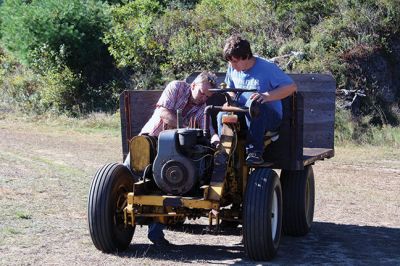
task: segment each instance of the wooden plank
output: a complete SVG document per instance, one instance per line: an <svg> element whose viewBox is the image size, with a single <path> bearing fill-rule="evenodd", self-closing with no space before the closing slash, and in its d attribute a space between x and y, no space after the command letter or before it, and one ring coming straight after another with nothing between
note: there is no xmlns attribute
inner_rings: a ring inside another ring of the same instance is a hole
<svg viewBox="0 0 400 266"><path fill-rule="evenodd" d="M144 94L143 91L132 91L130 95L131 112L132 130L132 136L137 135L145 124L150 118L154 111L158 100L161 95L162 91L156 90L158 91L146 91Z"/></svg>
<svg viewBox="0 0 400 266"><path fill-rule="evenodd" d="M320 111L322 112L317 111L313 111L305 110L304 113L304 121L307 123L334 123L335 118L335 114L331 111Z"/></svg>
<svg viewBox="0 0 400 266"><path fill-rule="evenodd" d="M300 85L299 92L302 96L304 100L302 108L303 108L303 147L310 148L325 148L334 149L334 135L335 113L335 92L336 88L335 83L332 77L324 75L306 75L304 76L299 76L297 81Z"/></svg>
<svg viewBox="0 0 400 266"><path fill-rule="evenodd" d="M335 92L336 90L336 82L332 76L327 74L289 74L289 75L294 81L298 87L298 91L301 92Z"/></svg>
<svg viewBox="0 0 400 266"><path fill-rule="evenodd" d="M330 158L334 156L334 151L333 149L313 148L304 148L303 151L303 158L304 166L311 164L318 160L322 160L326 158Z"/></svg>
<svg viewBox="0 0 400 266"><path fill-rule="evenodd" d="M128 141L134 136L138 135L140 131L145 124L151 116L155 108L157 102L162 92L163 91L157 90L152 91L125 91L121 94L120 99L121 131L123 154L124 159L128 153Z"/></svg>
<svg viewBox="0 0 400 266"><path fill-rule="evenodd" d="M127 127L129 126L127 122L126 113L125 111L126 109L125 97L127 93L126 91L125 91L120 94L120 112L121 128L122 148L122 154L123 156L122 161L124 161L128 153L128 152L129 146L128 148Z"/></svg>
<svg viewBox="0 0 400 266"><path fill-rule="evenodd" d="M324 131L306 131L304 135L304 147L313 148L319 148L317 147L324 148L333 148L332 145L334 142L334 134L332 130L332 132Z"/></svg>

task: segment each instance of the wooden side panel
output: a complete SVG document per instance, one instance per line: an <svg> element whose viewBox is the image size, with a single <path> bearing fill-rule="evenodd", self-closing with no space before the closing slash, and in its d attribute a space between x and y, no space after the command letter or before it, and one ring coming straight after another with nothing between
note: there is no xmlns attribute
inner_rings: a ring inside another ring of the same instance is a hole
<svg viewBox="0 0 400 266"><path fill-rule="evenodd" d="M161 95L162 91L125 91L121 94L120 99L121 128L122 130L121 134L122 138L123 158L124 160L128 152L128 141L134 136L138 135L140 131L145 124L151 116L155 108L156 104L158 100Z"/></svg>
<svg viewBox="0 0 400 266"><path fill-rule="evenodd" d="M128 93L127 91L123 91L120 95L120 110L121 130L122 151L123 156L122 161L124 161L128 153L128 148L129 150L128 143L129 139L128 138L128 126L130 125L128 120L127 119L126 110L127 112L126 108L129 108L129 103L125 102L126 96L127 98Z"/></svg>
<svg viewBox="0 0 400 266"><path fill-rule="evenodd" d="M314 74L299 74L292 76L298 86L298 93L302 96L303 100L302 106L303 112L303 147L310 148L321 148L334 149L334 134L335 112L335 102L336 82L330 75Z"/></svg>

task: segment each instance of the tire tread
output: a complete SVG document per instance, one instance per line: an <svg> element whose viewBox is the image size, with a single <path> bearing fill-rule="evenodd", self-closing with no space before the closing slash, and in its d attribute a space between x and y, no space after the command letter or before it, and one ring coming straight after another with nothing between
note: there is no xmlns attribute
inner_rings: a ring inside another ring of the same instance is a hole
<svg viewBox="0 0 400 266"><path fill-rule="evenodd" d="M307 222L307 216L305 206L307 180L309 177L312 186L311 188L310 195L312 198L310 202L310 207L314 212L315 189L313 169L311 165L305 167L305 169L300 171L294 171L282 170L281 177L283 196L283 231L286 235L297 236L305 236L311 229Z"/></svg>

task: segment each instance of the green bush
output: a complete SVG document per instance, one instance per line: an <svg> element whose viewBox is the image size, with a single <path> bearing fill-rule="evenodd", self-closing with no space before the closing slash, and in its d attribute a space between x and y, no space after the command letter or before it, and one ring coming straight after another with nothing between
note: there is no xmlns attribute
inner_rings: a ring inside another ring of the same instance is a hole
<svg viewBox="0 0 400 266"><path fill-rule="evenodd" d="M179 9L184 10L193 9L197 4L200 0L160 0L159 2L164 6L167 8L174 9Z"/></svg>
<svg viewBox="0 0 400 266"><path fill-rule="evenodd" d="M201 70L210 69L217 70L221 68L221 44L223 40L214 38L207 32L198 32L191 28L183 29L173 36L171 37L168 50L169 57L168 58L169 63L166 68L164 64L164 73L168 76L167 70L173 69L173 77L182 78L187 77L190 73Z"/></svg>
<svg viewBox="0 0 400 266"><path fill-rule="evenodd" d="M39 113L44 111L40 103L40 94L39 92L43 85L43 83L40 77L22 65L11 55L4 52L0 46L0 101L2 105L8 109L19 111L26 113Z"/></svg>
<svg viewBox="0 0 400 266"><path fill-rule="evenodd" d="M56 112L66 112L75 115L81 113L85 109L84 102L80 101L80 97L85 94L86 85L83 81L81 76L74 74L68 67L63 70L58 72L49 72L44 76L44 80L46 84L42 91L42 102L46 109L50 109Z"/></svg>
<svg viewBox="0 0 400 266"><path fill-rule="evenodd" d="M38 74L43 83L36 94L35 103L45 109L49 108L58 112L65 112L75 114L101 108L105 110L116 110L114 92L109 88L113 78L118 78L112 58L102 40L105 31L110 28L109 8L107 4L93 0L82 1L76 0L48 0L44 1L38 0L27 1L19 0L6 0L0 8L0 14L3 20L0 30L2 34L2 42L6 49L12 53L18 60ZM110 109L110 100L115 105ZM26 87L21 85L21 91Z"/></svg>
<svg viewBox="0 0 400 266"><path fill-rule="evenodd" d="M352 136L353 138L354 126L354 122L352 121L352 117L350 112L338 108L336 109L335 118L335 143L338 144L342 144L353 141Z"/></svg>
<svg viewBox="0 0 400 266"><path fill-rule="evenodd" d="M338 109L337 108L335 118L335 144L338 145L354 144L363 145L388 146L395 147L400 147L400 127L382 126L373 125L370 121L374 117L368 116L354 118L349 111Z"/></svg>
<svg viewBox="0 0 400 266"><path fill-rule="evenodd" d="M86 114L91 111L107 111L114 112L118 108L117 104L122 85L116 81L111 81L100 86L92 87L86 82L85 78L78 74L76 74L67 67L65 67L62 71L52 72L48 72L43 78L44 85L41 89L41 103L44 107L45 110L51 110L57 113L63 113L74 116L78 116L82 114Z"/></svg>
<svg viewBox="0 0 400 266"><path fill-rule="evenodd" d="M116 60L119 67L129 67L133 72L132 78L133 80L133 87L140 88L148 88L159 82L161 78L161 74L158 66L165 60L164 47L155 40L153 27L155 19L162 13L163 9L157 0L138 0L121 6L116 6L111 9L112 21L112 27L105 35L104 41L109 47L110 52ZM147 81L144 77L148 77Z"/></svg>
<svg viewBox="0 0 400 266"><path fill-rule="evenodd" d="M292 37L302 38L306 41L309 41L311 34L311 28L316 25L317 25L327 17L333 14L337 6L338 1L332 0L309 0L307 1L277 1L274 9L279 21L284 22L287 26L283 30L287 35L289 37L294 36Z"/></svg>
<svg viewBox="0 0 400 266"><path fill-rule="evenodd" d="M0 100L4 108L23 111L25 113L30 113L41 114L48 111L59 114L63 113L75 116L87 113L91 111L109 111L114 112L118 108L117 103L121 90L124 86L119 81L111 81L96 87L91 87L82 75L76 74L67 67L63 65L59 65L56 70L48 71L42 74L38 74L18 62L11 54L7 53L0 49Z"/></svg>
<svg viewBox="0 0 400 266"><path fill-rule="evenodd" d="M105 45L102 41L103 32L109 28L108 6L99 1L91 0L84 1L76 0L48 0L44 1L38 0L27 1L21 0L5 0L0 9L2 20L1 32L3 45L10 51L22 62L34 68L40 66L41 70L52 70L57 67L61 59L66 66L76 73L84 75L91 84L98 84L107 78L107 72L112 66L112 60Z"/></svg>

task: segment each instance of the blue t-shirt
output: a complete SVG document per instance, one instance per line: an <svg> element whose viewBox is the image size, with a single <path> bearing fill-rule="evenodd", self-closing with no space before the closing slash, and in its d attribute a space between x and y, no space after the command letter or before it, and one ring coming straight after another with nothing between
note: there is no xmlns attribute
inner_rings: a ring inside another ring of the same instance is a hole
<svg viewBox="0 0 400 266"><path fill-rule="evenodd" d="M255 57L256 61L252 68L248 70L244 71L238 71L234 70L231 66L229 66L226 74L225 82L229 88L236 88L257 89L258 92L262 93L274 90L280 87L290 85L294 81L277 66L273 63L270 62L265 59L259 57ZM280 100L277 100L266 103L282 116L282 105ZM252 93L243 93L239 100L240 104L244 105Z"/></svg>

